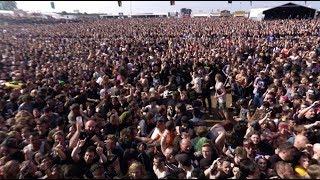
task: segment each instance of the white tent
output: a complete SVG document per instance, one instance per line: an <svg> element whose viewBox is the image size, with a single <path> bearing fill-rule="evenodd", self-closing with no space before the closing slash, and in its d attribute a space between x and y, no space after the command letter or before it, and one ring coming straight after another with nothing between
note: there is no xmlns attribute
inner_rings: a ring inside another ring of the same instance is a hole
<svg viewBox="0 0 320 180"><path fill-rule="evenodd" d="M255 9L251 9L249 14L249 18L255 20L262 20L264 17L263 11L268 10L266 9L271 9L269 8L253 8Z"/></svg>

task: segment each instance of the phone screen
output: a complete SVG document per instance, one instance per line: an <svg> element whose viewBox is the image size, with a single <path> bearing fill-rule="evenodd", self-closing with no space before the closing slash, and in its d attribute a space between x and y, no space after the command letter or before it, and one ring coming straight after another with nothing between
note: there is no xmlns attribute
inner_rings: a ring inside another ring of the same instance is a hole
<svg viewBox="0 0 320 180"><path fill-rule="evenodd" d="M82 121L82 117L81 116L77 116L76 118L76 122L80 124L84 123Z"/></svg>

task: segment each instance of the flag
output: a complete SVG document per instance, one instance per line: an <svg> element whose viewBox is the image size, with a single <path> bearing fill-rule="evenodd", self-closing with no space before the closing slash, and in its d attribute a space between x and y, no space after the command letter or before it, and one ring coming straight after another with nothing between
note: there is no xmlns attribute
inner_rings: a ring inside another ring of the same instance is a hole
<svg viewBox="0 0 320 180"><path fill-rule="evenodd" d="M54 9L55 9L55 5L54 2L49 3L51 4L51 8Z"/></svg>
<svg viewBox="0 0 320 180"><path fill-rule="evenodd" d="M228 1L229 4L233 3L231 2L233 1Z"/></svg>
<svg viewBox="0 0 320 180"><path fill-rule="evenodd" d="M250 5L252 6L252 1L250 1Z"/></svg>
<svg viewBox="0 0 320 180"><path fill-rule="evenodd" d="M122 1L118 1L118 6L121 7L122 5Z"/></svg>
<svg viewBox="0 0 320 180"><path fill-rule="evenodd" d="M170 1L170 5L175 5L175 1Z"/></svg>

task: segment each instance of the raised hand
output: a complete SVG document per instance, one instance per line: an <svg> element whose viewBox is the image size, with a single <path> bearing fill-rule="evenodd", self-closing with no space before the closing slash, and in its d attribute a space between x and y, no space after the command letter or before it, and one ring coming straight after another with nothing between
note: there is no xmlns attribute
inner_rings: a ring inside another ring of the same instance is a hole
<svg viewBox="0 0 320 180"><path fill-rule="evenodd" d="M98 143L97 149L96 147L96 151L99 156L103 154L103 149Z"/></svg>
<svg viewBox="0 0 320 180"><path fill-rule="evenodd" d="M60 143L54 148L57 150L62 150L63 148L63 147Z"/></svg>
<svg viewBox="0 0 320 180"><path fill-rule="evenodd" d="M84 143L85 145L86 139L83 140L79 140L77 144L77 147L81 148L82 146L83 148Z"/></svg>
<svg viewBox="0 0 320 180"><path fill-rule="evenodd" d="M312 105L312 107L314 107L318 105L319 105L320 101L315 101Z"/></svg>

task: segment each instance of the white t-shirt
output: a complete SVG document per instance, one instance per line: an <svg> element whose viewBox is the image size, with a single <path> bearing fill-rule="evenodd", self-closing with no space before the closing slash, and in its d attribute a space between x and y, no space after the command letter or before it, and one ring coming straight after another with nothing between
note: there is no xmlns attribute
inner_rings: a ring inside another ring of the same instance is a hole
<svg viewBox="0 0 320 180"><path fill-rule="evenodd" d="M223 83L221 82L217 82L215 85L215 89L216 91L220 91L221 93L220 94L218 93L216 94L221 95L222 91L224 88ZM219 97L218 100L219 103L224 103L225 101L226 95Z"/></svg>
<svg viewBox="0 0 320 180"><path fill-rule="evenodd" d="M160 132L158 128L155 128L154 132L152 134L151 139L153 140L157 138L158 136L159 135L160 135L160 139L159 137L160 140L163 134L163 132Z"/></svg>
<svg viewBox="0 0 320 180"><path fill-rule="evenodd" d="M166 170L165 172L165 170L161 172L159 169L154 166L153 167L154 173L155 173L158 179L166 177L168 174Z"/></svg>
<svg viewBox="0 0 320 180"><path fill-rule="evenodd" d="M197 77L193 80L194 88L195 86L195 90L197 93L201 93L202 92L201 85L202 87L202 82L200 77Z"/></svg>
<svg viewBox="0 0 320 180"><path fill-rule="evenodd" d="M191 179L193 170L195 169L193 168L195 167L191 166L192 167L190 171L186 171L186 177L187 179Z"/></svg>

